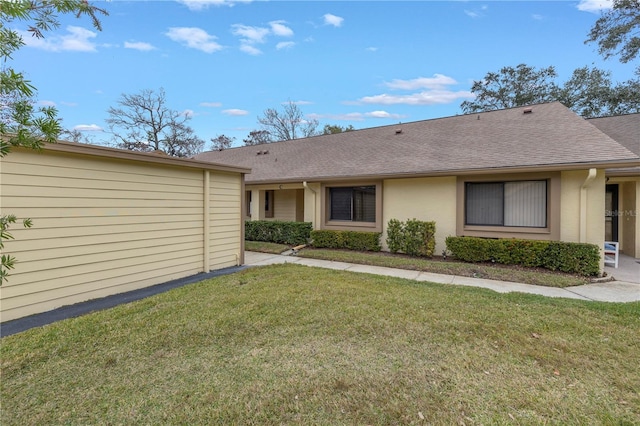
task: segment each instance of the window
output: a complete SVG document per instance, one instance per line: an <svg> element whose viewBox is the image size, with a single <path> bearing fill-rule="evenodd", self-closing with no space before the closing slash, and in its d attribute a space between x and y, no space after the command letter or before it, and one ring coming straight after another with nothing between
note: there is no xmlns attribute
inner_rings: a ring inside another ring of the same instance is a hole
<svg viewBox="0 0 640 426"><path fill-rule="evenodd" d="M251 216L251 204L252 192L250 191L246 191L245 194L246 214L247 218Z"/></svg>
<svg viewBox="0 0 640 426"><path fill-rule="evenodd" d="M536 180L534 181L490 182L466 182L465 187L465 225L489 226L522 227L544 228L547 226L547 180Z"/></svg>
<svg viewBox="0 0 640 426"><path fill-rule="evenodd" d="M264 196L265 204L265 218L273 218L274 216L274 191L272 190L269 190L265 191L265 198Z"/></svg>
<svg viewBox="0 0 640 426"><path fill-rule="evenodd" d="M329 220L336 221L369 222L376 223L376 186L359 186L357 187L339 187L329 188Z"/></svg>

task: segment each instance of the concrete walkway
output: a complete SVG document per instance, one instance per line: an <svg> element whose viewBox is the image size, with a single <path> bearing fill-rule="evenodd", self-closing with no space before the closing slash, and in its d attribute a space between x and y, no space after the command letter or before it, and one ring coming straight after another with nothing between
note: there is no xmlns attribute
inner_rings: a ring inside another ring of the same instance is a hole
<svg viewBox="0 0 640 426"><path fill-rule="evenodd" d="M444 284L451 284L486 288L500 293L517 292L536 294L551 297L557 297L606 302L627 302L640 301L640 283L620 281L616 281L563 288L558 288L486 279L447 275L400 269L304 258L300 257L251 252L245 252L245 265L250 266L257 266L287 263L293 263L302 265L355 272L375 274L409 279L419 281L426 281Z"/></svg>

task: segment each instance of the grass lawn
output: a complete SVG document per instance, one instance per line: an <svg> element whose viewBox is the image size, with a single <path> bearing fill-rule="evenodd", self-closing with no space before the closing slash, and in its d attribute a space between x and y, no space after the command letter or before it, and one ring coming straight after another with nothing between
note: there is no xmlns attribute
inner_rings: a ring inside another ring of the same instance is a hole
<svg viewBox="0 0 640 426"><path fill-rule="evenodd" d="M585 284L589 283L589 279L585 277L563 273L550 271L540 268L531 268L493 264L477 264L448 260L444 261L440 258L428 259L381 252L362 252L347 250L338 250L305 248L298 253L298 257L303 257L344 262L414 270L436 273L507 281L561 288Z"/></svg>
<svg viewBox="0 0 640 426"><path fill-rule="evenodd" d="M259 252L275 254L280 254L285 251L291 248L291 246L280 244L268 242L252 241L245 241L245 250Z"/></svg>
<svg viewBox="0 0 640 426"><path fill-rule="evenodd" d="M3 338L0 349L2 370L2 425L85 424L447 424L640 424L640 303L618 304L590 302L517 294L500 294L481 289L440 285L287 264L261 267L179 288L147 299Z"/></svg>

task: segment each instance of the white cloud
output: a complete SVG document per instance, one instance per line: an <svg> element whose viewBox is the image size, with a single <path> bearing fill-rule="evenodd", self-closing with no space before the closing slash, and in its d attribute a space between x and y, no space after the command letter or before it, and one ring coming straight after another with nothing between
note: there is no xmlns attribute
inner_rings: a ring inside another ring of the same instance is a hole
<svg viewBox="0 0 640 426"><path fill-rule="evenodd" d="M212 108L221 107L222 105L222 103L218 102L202 102L198 105L205 107L214 107Z"/></svg>
<svg viewBox="0 0 640 426"><path fill-rule="evenodd" d="M148 43L144 42L125 42L124 44L124 48L137 50L142 51L149 51L154 50L157 48L152 45Z"/></svg>
<svg viewBox="0 0 640 426"><path fill-rule="evenodd" d="M544 18L544 16L539 14L533 14L531 15L532 19L537 20L543 20Z"/></svg>
<svg viewBox="0 0 640 426"><path fill-rule="evenodd" d="M434 74L434 77L421 77L414 79L407 80L395 79L390 82L385 82L384 85L393 90L412 91L418 91L414 93L404 94L390 94L386 93L377 95L363 97L354 102L345 102L345 104L370 104L393 105L401 104L410 105L421 105L446 104L454 102L460 99L473 98L474 96L470 91L454 91L449 89L449 86L453 86L458 84L456 80L448 76L441 74Z"/></svg>
<svg viewBox="0 0 640 426"><path fill-rule="evenodd" d="M56 105L56 103L52 101L48 100L40 100L36 102L36 106L45 107L55 107Z"/></svg>
<svg viewBox="0 0 640 426"><path fill-rule="evenodd" d="M190 109L186 109L181 112L181 113L184 117L191 118L195 115L196 115L194 111Z"/></svg>
<svg viewBox="0 0 640 426"><path fill-rule="evenodd" d="M61 101L60 104L65 106L74 107L78 105L77 103L73 102L69 102Z"/></svg>
<svg viewBox="0 0 640 426"><path fill-rule="evenodd" d="M379 110L378 111L374 111L367 113L363 114L367 117L376 118L400 118L402 117L398 114L392 114L388 112Z"/></svg>
<svg viewBox="0 0 640 426"><path fill-rule="evenodd" d="M250 44L243 43L242 45L241 43L240 49L241 51L254 56L259 55L263 53L261 50Z"/></svg>
<svg viewBox="0 0 640 426"><path fill-rule="evenodd" d="M368 104L395 105L399 104L412 105L422 105L445 104L451 103L463 98L473 98L474 96L471 92L467 91L432 90L405 95L395 95L383 94L372 96L363 97L358 100L359 103Z"/></svg>
<svg viewBox="0 0 640 426"><path fill-rule="evenodd" d="M269 33L269 28L248 26L240 24L233 24L232 27L232 32L233 34L242 38L244 42L249 43L264 43L266 37Z"/></svg>
<svg viewBox="0 0 640 426"><path fill-rule="evenodd" d="M288 49L294 47L296 43L294 42L288 41L290 42L280 42L276 44L276 49L280 50L284 49Z"/></svg>
<svg viewBox="0 0 640 426"><path fill-rule="evenodd" d="M217 37L210 35L205 31L199 28L193 27L171 27L166 34L171 40L178 42L190 48L193 48L208 53L213 53L222 49L221 45L214 41Z"/></svg>
<svg viewBox="0 0 640 426"><path fill-rule="evenodd" d="M390 82L386 82L385 85L391 89L406 90L413 90L425 88L432 89L437 89L442 88L448 85L453 85L457 84L457 80L442 74L434 74L434 76L429 78L420 77L412 80L405 80L395 79Z"/></svg>
<svg viewBox="0 0 640 426"><path fill-rule="evenodd" d="M323 15L324 23L326 25L331 25L335 27L339 27L343 25L344 18L332 14L326 13L328 14Z"/></svg>
<svg viewBox="0 0 640 426"><path fill-rule="evenodd" d="M613 6L613 0L580 0L577 6L576 6L578 10L587 12L598 13L602 10L611 9Z"/></svg>
<svg viewBox="0 0 640 426"><path fill-rule="evenodd" d="M249 112L245 110L237 109L227 109L222 111L223 114L231 116L244 116L249 114Z"/></svg>
<svg viewBox="0 0 640 426"><path fill-rule="evenodd" d="M472 18L476 18L480 17L480 14L477 12L465 9L464 12L466 15Z"/></svg>
<svg viewBox="0 0 640 426"><path fill-rule="evenodd" d="M287 105L290 103L296 105L310 105L314 103L310 101L300 100L298 101L288 101L280 103L283 105Z"/></svg>
<svg viewBox="0 0 640 426"><path fill-rule="evenodd" d="M368 47L364 50L371 52L375 52L379 49L376 47Z"/></svg>
<svg viewBox="0 0 640 426"><path fill-rule="evenodd" d="M293 30L285 25L285 21L273 21L269 23L271 27L271 31L274 35L278 36L287 37L293 36L294 33Z"/></svg>
<svg viewBox="0 0 640 426"><path fill-rule="evenodd" d="M88 124L90 125L85 124L81 124L73 127L73 130L81 131L96 132L102 132L103 128L95 124Z"/></svg>
<svg viewBox="0 0 640 426"><path fill-rule="evenodd" d="M394 114L384 111L372 111L364 113L357 112L342 114L309 114L308 117L312 119L320 120L345 121L363 121L368 118L393 119L401 119L406 116L399 114Z"/></svg>
<svg viewBox="0 0 640 426"><path fill-rule="evenodd" d="M66 26L68 34L62 35L53 35L43 39L34 37L28 32L20 30L20 34L26 46L54 52L67 51L92 52L96 51L96 44L90 40L98 35L96 33L81 27L73 26Z"/></svg>
<svg viewBox="0 0 640 426"><path fill-rule="evenodd" d="M488 10L488 6L486 5L482 5L479 9L477 8L474 10L465 9L464 12L466 15L472 18L480 18L484 16L485 16L484 11Z"/></svg>
<svg viewBox="0 0 640 426"><path fill-rule="evenodd" d="M237 3L248 3L252 0L177 0L177 2L186 5L190 10L194 11L198 11L206 9L210 6L233 6Z"/></svg>
<svg viewBox="0 0 640 426"><path fill-rule="evenodd" d="M265 43L268 36L271 35L286 37L293 36L293 30L285 25L285 21L279 20L269 22L270 28L262 27L249 26L241 24L236 24L232 25L232 34L240 38L240 50L251 55L259 55L264 53L254 45ZM282 49L294 47L295 42L281 42L276 45L276 49Z"/></svg>

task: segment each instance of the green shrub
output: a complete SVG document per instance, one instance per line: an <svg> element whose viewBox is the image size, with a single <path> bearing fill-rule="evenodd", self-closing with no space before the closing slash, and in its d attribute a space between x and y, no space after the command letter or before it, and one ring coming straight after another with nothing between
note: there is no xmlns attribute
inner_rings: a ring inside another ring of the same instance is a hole
<svg viewBox="0 0 640 426"><path fill-rule="evenodd" d="M359 251L381 251L380 241L379 243L381 233L375 232L345 231L321 230L315 230L311 232L312 245L317 248L324 248L347 249Z"/></svg>
<svg viewBox="0 0 640 426"><path fill-rule="evenodd" d="M403 244L404 226L402 222L396 219L390 219L387 225L387 240L386 238L387 245L391 253L396 253L402 250Z"/></svg>
<svg viewBox="0 0 640 426"><path fill-rule="evenodd" d="M549 243L544 253L543 267L552 270L558 270L563 272L576 273L587 276L593 276L599 274L600 270L600 251L598 247L592 244L576 243L550 242Z"/></svg>
<svg viewBox="0 0 640 426"><path fill-rule="evenodd" d="M435 249L435 222L420 221L416 219L412 219L402 222L396 219L390 219L387 225L387 245L392 253L402 252L408 255L415 256L419 256L432 257Z"/></svg>
<svg viewBox="0 0 640 426"><path fill-rule="evenodd" d="M259 241L276 243L281 244L296 245L307 244L312 228L312 224L308 222L269 221L245 221L245 239L251 241Z"/></svg>
<svg viewBox="0 0 640 426"><path fill-rule="evenodd" d="M496 241L481 238L465 237L454 237L448 236L445 241L447 250L452 253L453 256L460 260L468 262L484 262L491 261L492 251L490 248L491 241Z"/></svg>
<svg viewBox="0 0 640 426"><path fill-rule="evenodd" d="M600 271L600 252L598 247L592 244L514 239L493 239L470 237L451 237L446 237L446 247L457 259L469 262L495 262L510 265L518 265L530 267L543 267L547 269L589 276L597 275Z"/></svg>

